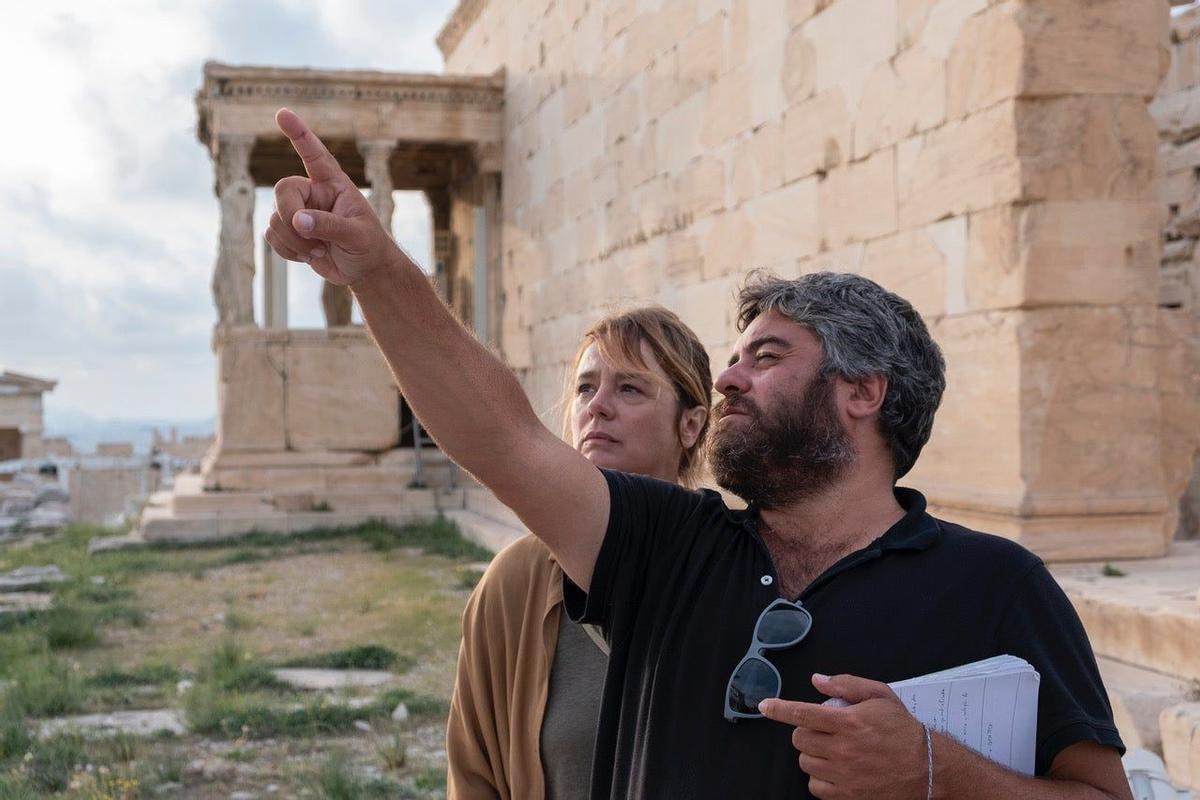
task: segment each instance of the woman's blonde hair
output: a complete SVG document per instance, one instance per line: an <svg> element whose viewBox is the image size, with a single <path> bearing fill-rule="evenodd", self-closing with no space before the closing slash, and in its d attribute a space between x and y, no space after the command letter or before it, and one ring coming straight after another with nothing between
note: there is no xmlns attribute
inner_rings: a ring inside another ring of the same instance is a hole
<svg viewBox="0 0 1200 800"><path fill-rule="evenodd" d="M660 306L649 306L607 316L596 323L584 333L567 375L564 396L564 438L572 439L572 414L575 389L575 374L586 349L594 344L605 363L645 374L653 372L642 356L641 343L647 344L665 373L675 393L678 404L676 423L684 411L701 405L707 413L695 444L682 450L679 467L680 482L690 486L699 478L704 441L708 428L712 402L712 378L710 362L707 352L694 333L676 314Z"/></svg>

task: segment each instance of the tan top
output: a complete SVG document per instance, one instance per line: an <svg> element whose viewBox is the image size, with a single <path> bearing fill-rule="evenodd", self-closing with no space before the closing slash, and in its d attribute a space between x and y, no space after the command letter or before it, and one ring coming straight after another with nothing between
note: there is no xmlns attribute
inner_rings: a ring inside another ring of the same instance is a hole
<svg viewBox="0 0 1200 800"><path fill-rule="evenodd" d="M545 790L539 744L562 605L562 573L548 548L537 538L528 534L498 553L468 600L463 616L463 637L447 729L448 775L446 800L475 800L479 798L500 798L504 800L545 800Z"/></svg>

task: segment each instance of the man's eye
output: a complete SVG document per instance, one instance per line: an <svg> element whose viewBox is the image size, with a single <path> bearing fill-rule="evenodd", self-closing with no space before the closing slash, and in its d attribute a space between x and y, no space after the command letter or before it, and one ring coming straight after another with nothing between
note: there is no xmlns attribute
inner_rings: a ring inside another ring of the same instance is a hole
<svg viewBox="0 0 1200 800"><path fill-rule="evenodd" d="M778 360L778 355L771 353L759 353L755 355L755 360L760 362L764 360Z"/></svg>

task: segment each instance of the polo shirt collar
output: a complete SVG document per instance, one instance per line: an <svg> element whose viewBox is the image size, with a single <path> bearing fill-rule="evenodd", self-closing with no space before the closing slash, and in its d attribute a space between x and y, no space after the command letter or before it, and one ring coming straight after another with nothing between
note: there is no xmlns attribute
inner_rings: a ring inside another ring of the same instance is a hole
<svg viewBox="0 0 1200 800"><path fill-rule="evenodd" d="M909 550L924 551L936 544L940 537L940 529L936 520L926 512L927 503L922 493L916 490L902 487L894 487L893 491L897 501L905 512L904 516L868 546L864 550L881 552ZM735 519L753 533L757 530L758 510L751 508L735 512Z"/></svg>
<svg viewBox="0 0 1200 800"><path fill-rule="evenodd" d="M870 549L877 549L881 551L902 550L924 551L936 544L940 536L940 530L935 519L926 512L927 503L922 493L916 490L902 487L894 487L893 491L897 501L905 511L905 516L890 528L872 544Z"/></svg>

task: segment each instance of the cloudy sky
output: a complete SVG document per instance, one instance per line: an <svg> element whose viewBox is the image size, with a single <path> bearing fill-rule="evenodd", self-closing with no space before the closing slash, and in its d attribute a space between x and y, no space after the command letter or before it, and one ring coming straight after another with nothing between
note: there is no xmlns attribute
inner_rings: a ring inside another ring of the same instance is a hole
<svg viewBox="0 0 1200 800"><path fill-rule="evenodd" d="M194 93L201 84L202 62L437 72L443 64L433 39L456 2L452 0L126 0L101 3L43 0L6 4L0 71L9 76L0 154L0 212L7 230L0 248L0 367L60 381L47 397L48 417L72 409L100 417L179 419L206 417L215 413L214 359L209 344L215 313L209 286L216 252L218 213L209 158L195 137ZM428 211L421 196L397 193L396 235L420 260L428 254ZM319 284L305 267L292 267L289 310L293 326L320 326ZM260 230L270 209L270 190L260 190L257 206Z"/></svg>

